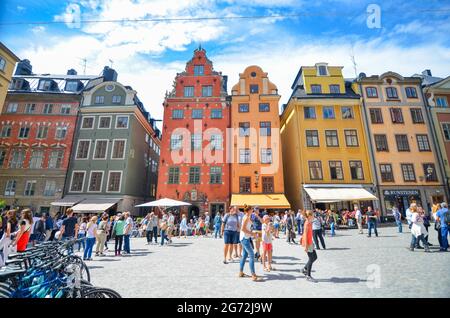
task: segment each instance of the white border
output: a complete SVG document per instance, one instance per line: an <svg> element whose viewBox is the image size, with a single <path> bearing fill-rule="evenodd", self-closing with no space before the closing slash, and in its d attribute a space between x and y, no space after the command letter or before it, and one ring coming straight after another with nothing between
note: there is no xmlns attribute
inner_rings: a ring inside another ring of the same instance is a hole
<svg viewBox="0 0 450 318"><path fill-rule="evenodd" d="M94 141L93 139L94 145L94 150L92 156L92 160L107 160L108 156L109 144L109 139L95 139ZM107 142L106 146L105 157L101 158L97 158L95 157L96 151L97 142L99 142L100 141L105 141Z"/></svg>
<svg viewBox="0 0 450 318"><path fill-rule="evenodd" d="M92 140L90 139L79 139L77 143L77 146L75 152L75 160L89 160L89 156L92 143ZM79 145L81 141L89 141L89 146L87 156L86 158L78 158L78 155Z"/></svg>
<svg viewBox="0 0 450 318"><path fill-rule="evenodd" d="M86 170L73 170L72 172L70 185L69 188L69 192L72 193L82 193L84 188L86 177ZM80 172L84 173L82 185L82 187L81 191L72 191L73 182L73 178L75 173L82 173Z"/></svg>
<svg viewBox="0 0 450 318"><path fill-rule="evenodd" d="M81 121L80 130L93 130L95 126L95 116L82 116ZM93 118L93 123L91 128L83 128L84 119L86 118Z"/></svg>
<svg viewBox="0 0 450 318"><path fill-rule="evenodd" d="M116 115L115 125L114 128L117 129L129 129L130 121L130 116L128 115ZM126 117L128 118L127 127L125 127L121 128L117 127L118 122L118 118L121 117Z"/></svg>
<svg viewBox="0 0 450 318"><path fill-rule="evenodd" d="M101 193L103 188L104 175L104 171L100 170L91 170L89 176L89 180L87 190L88 193ZM98 173L96 172L102 173L100 188L100 190L98 191L91 191L89 190L90 186L91 179L92 177L92 173L94 172Z"/></svg>
<svg viewBox="0 0 450 318"><path fill-rule="evenodd" d="M106 192L109 193L119 193L121 192L121 188L123 179L123 171L121 170L110 170L109 172L108 170L108 175L106 188ZM109 186L110 178L111 173L117 173L115 172L120 172L121 175L120 179L119 190L117 191L110 191L108 190Z"/></svg>
<svg viewBox="0 0 450 318"><path fill-rule="evenodd" d="M113 160L124 160L126 156L126 155L127 139L113 139L111 148L111 152L110 159ZM124 147L123 156L122 158L113 158L114 149L114 145L115 141L125 141Z"/></svg>
<svg viewBox="0 0 450 318"><path fill-rule="evenodd" d="M37 188L36 190L37 182L37 180L26 180L25 183L24 192L23 192L25 197L32 197L36 195ZM27 184L30 183L34 183L35 185L34 194L32 195L27 195L25 194L27 190Z"/></svg>
<svg viewBox="0 0 450 318"><path fill-rule="evenodd" d="M99 116L97 127L97 129L102 130L111 129L112 121L112 116ZM103 118L110 118L110 120L109 127L105 128L104 127L100 127L101 119Z"/></svg>

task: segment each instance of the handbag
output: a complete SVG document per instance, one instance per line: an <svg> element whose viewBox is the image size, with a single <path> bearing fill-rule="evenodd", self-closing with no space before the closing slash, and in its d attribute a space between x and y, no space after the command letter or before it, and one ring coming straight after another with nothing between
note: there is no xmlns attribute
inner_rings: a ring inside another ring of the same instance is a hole
<svg viewBox="0 0 450 318"><path fill-rule="evenodd" d="M290 230L290 237L291 239L295 239L296 237L295 231L294 230Z"/></svg>

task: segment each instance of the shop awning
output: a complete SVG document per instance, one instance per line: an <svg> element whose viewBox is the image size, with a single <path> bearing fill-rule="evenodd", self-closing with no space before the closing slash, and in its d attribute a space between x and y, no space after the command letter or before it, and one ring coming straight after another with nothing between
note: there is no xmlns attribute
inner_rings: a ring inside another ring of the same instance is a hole
<svg viewBox="0 0 450 318"><path fill-rule="evenodd" d="M66 197L56 200L58 201L52 202L51 201L51 205L54 206L71 207L80 202L84 200L84 198L83 197L71 196L66 196Z"/></svg>
<svg viewBox="0 0 450 318"><path fill-rule="evenodd" d="M243 207L245 204L249 206L258 206L261 208L290 208L290 204L284 195L285 194L233 194L231 198L231 205L234 206Z"/></svg>
<svg viewBox="0 0 450 318"><path fill-rule="evenodd" d="M99 212L97 213L103 212L108 209L110 208L121 200L121 198L104 198L102 199L86 199L80 203L72 207L75 213L92 213Z"/></svg>
<svg viewBox="0 0 450 318"><path fill-rule="evenodd" d="M305 185L304 189L310 197L312 201L322 203L338 202L347 201L372 200L378 200L377 197L362 187L310 187Z"/></svg>

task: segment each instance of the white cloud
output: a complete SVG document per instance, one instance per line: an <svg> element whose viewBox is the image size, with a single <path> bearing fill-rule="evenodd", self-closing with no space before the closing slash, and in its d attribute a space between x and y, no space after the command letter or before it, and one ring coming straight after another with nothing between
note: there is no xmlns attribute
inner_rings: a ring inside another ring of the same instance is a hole
<svg viewBox="0 0 450 318"><path fill-rule="evenodd" d="M31 32L35 35L40 35L46 31L46 28L43 26L36 26L31 29Z"/></svg>

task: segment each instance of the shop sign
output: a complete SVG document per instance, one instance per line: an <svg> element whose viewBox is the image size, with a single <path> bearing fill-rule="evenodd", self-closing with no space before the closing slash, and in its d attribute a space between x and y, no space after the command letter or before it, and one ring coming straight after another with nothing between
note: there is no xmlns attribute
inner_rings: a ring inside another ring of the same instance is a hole
<svg viewBox="0 0 450 318"><path fill-rule="evenodd" d="M418 190L384 190L383 192L384 196L416 196L420 195L420 191Z"/></svg>

